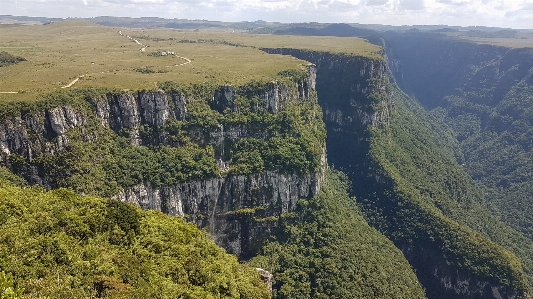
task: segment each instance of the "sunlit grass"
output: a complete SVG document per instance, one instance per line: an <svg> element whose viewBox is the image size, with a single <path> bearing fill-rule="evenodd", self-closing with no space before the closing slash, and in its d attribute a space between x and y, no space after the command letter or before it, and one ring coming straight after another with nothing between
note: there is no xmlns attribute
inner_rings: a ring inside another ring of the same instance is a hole
<svg viewBox="0 0 533 299"><path fill-rule="evenodd" d="M509 48L533 48L533 36L529 37L519 38L482 38L472 37L458 36L454 38L462 40L468 41L479 44L484 44L497 46Z"/></svg>
<svg viewBox="0 0 533 299"><path fill-rule="evenodd" d="M140 30L107 27L79 21L66 21L45 25L19 26L0 26L0 50L24 57L27 61L6 67L0 67L0 101L31 101L37 99L39 94L60 90L78 77L78 82L67 88L102 87L128 89L154 89L158 82L173 81L182 84L216 81L231 84L239 84L253 80L271 80L281 71L289 69L299 69L308 62L286 56L266 54L259 48L268 47L273 48L284 47L353 54L380 59L379 48L363 40L354 38L254 35L239 33L184 32L176 30ZM157 51L172 51L177 55L171 56L154 56L149 54ZM140 52L141 46L125 36L128 35L149 47L144 52ZM176 56L186 57L192 62L181 66L186 60ZM139 69L150 70L140 73Z"/></svg>

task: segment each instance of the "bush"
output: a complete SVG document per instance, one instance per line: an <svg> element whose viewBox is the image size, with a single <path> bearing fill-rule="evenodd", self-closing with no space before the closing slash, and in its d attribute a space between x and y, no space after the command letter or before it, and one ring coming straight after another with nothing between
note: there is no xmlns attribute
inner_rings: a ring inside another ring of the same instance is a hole
<svg viewBox="0 0 533 299"><path fill-rule="evenodd" d="M9 65L18 63L22 61L26 61L26 59L22 57L16 56L4 51L0 52L0 67L7 66Z"/></svg>

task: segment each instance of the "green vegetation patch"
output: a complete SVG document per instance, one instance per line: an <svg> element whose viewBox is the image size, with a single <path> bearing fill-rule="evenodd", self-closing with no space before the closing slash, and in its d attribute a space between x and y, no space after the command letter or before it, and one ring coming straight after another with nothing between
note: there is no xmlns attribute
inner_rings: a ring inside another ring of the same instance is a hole
<svg viewBox="0 0 533 299"><path fill-rule="evenodd" d="M7 66L9 65L18 63L22 61L26 61L26 59L22 57L13 55L7 52L3 51L1 51L0 54L0 67Z"/></svg>
<svg viewBox="0 0 533 299"><path fill-rule="evenodd" d="M409 244L415 248L433 248L442 252L450 264L484 279L522 291L528 290L530 276L526 276L521 264L524 262L529 275L531 264L527 254L519 247L524 246L531 248L530 242L489 214L487 209L480 204L480 193L469 176L455 161L451 150L443 150L439 145L443 140L436 136L450 134L444 130L432 128L430 124L439 123L426 116L421 108L399 90L394 89L396 114L392 118L389 126L371 129L371 157L377 165L381 181L386 182L389 186L362 201L362 206L369 220L395 242L399 246ZM510 250L521 257L521 262Z"/></svg>
<svg viewBox="0 0 533 299"><path fill-rule="evenodd" d="M24 290L19 288L15 287L12 275L7 274L4 272L0 272L0 298L5 299L19 299L23 298L23 294Z"/></svg>
<svg viewBox="0 0 533 299"><path fill-rule="evenodd" d="M109 130L101 130L98 142L89 142L75 141L70 143L66 151L60 153L40 155L30 163L12 156L10 161L16 171L24 173L29 165L34 165L50 176L50 183L55 187L66 187L81 193L110 197L118 193L123 188L145 183L150 183L155 186L172 185L189 181L215 177L219 175L219 169L215 161L212 147L204 147L191 143L179 147L163 146L141 146L131 145L128 138L118 136ZM78 132L72 132L73 136Z"/></svg>
<svg viewBox="0 0 533 299"><path fill-rule="evenodd" d="M252 260L251 264L259 266L274 273L274 298L425 298L425 294L412 269L399 250L388 240L376 230L368 226L355 204L355 199L349 197L347 191L349 184L344 176L336 172L330 172L320 193L316 198L309 200L300 200L296 211L281 217L281 234L264 246L260 255Z"/></svg>
<svg viewBox="0 0 533 299"><path fill-rule="evenodd" d="M192 224L188 224L181 218L167 216L155 211L143 211L133 206L115 201L81 196L64 189L46 192L38 188L24 188L14 187L6 183L0 183L0 292L4 273L11 273L13 280L6 279L13 291L24 289L24 296L31 298L49 297L54 298L148 298L271 298L266 286L261 282L256 270L239 264L236 258L219 248Z"/></svg>
<svg viewBox="0 0 533 299"><path fill-rule="evenodd" d="M59 91L43 96L39 102L0 103L0 116L5 119L36 114L61 106L71 107L86 120L86 124L69 130L66 134L69 141L64 150L52 153L46 152L38 154L30 160L13 153L6 164L15 172L29 179L34 168L38 169L40 174L46 176L51 188L66 187L80 193L106 197L114 196L124 188L146 183L156 186L165 186L228 175L242 175L271 170L287 173L309 174L318 171L322 165L325 132L321 110L317 103L316 93L312 93L307 100L298 99L297 81L307 76L305 71L281 71L276 82L253 81L245 85L236 87L232 102L217 106L213 101L213 94L222 86L212 83L189 85L180 85L174 82L164 82L159 86L168 93L169 104L173 106L172 96L178 94L187 99L187 118L183 120L169 119L165 125L157 126L142 124L137 131L130 129L113 130L108 126L102 126L102 121L96 118L94 108L89 103L95 98L102 99L111 103L114 98L128 92L109 89L78 89ZM290 99L280 107L281 112L271 113L259 96L277 87L285 88ZM221 134L222 130L241 132L242 138L221 141L212 134ZM30 135L42 144L56 141L55 136L46 136L30 130ZM229 169L220 170L215 159L222 159L229 162ZM142 145L136 145L131 142L132 134L138 134Z"/></svg>

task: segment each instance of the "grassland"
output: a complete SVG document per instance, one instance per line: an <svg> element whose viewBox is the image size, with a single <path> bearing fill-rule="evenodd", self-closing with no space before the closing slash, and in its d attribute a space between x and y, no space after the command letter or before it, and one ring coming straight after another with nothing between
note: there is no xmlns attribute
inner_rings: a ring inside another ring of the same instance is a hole
<svg viewBox="0 0 533 299"><path fill-rule="evenodd" d="M484 44L516 49L517 48L533 48L533 34L524 35L519 38L485 38L477 37L457 36L449 35L455 38L468 41L479 44Z"/></svg>
<svg viewBox="0 0 533 299"><path fill-rule="evenodd" d="M0 26L0 51L5 51L13 55L24 57L28 61L0 68L0 101L31 101L37 99L38 95L66 88L101 87L128 89L154 89L158 82L173 81L180 84L201 83L208 81L215 81L228 84L238 84L254 80L272 80L280 71L300 68L308 62L285 56L267 54L259 49L263 47L284 47L353 54L379 59L379 47L374 46L361 39L351 38L257 35L233 33L198 32L171 30L139 30L105 27L86 22L74 21L65 21L46 25L18 26ZM170 50L176 55L158 56L152 54ZM140 51L142 47L134 39L147 46L146 51ZM191 63L183 64L186 60L180 57L190 59ZM74 85L68 86L77 79Z"/></svg>

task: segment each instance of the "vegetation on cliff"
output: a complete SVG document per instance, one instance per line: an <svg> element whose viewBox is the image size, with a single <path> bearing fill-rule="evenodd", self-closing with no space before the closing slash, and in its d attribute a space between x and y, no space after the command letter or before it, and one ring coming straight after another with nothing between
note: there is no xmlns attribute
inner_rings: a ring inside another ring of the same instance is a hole
<svg viewBox="0 0 533 299"><path fill-rule="evenodd" d="M250 262L274 273L274 298L425 298L425 294L412 269L399 250L381 234L366 223L355 203L355 199L348 196L349 182L342 173L330 171L319 195L315 198L308 200L300 200L298 207L294 212L282 215L280 222L280 233L263 247L260 255Z"/></svg>
<svg viewBox="0 0 533 299"><path fill-rule="evenodd" d="M45 193L41 188L23 188L14 186L2 180L0 187L0 273L9 273L13 278L12 282L6 275L5 284L9 283L12 291L24 289L24 297L37 298L47 296L51 298L237 298L269 298L269 293L255 269L240 265L235 257L227 254L194 226L177 217L171 217L155 211L143 211L130 205L111 200L80 196L63 188Z"/></svg>
<svg viewBox="0 0 533 299"><path fill-rule="evenodd" d="M449 264L476 277L507 286L519 291L524 291L529 288L527 280L531 280L531 258L522 248L533 248L531 243L489 213L486 207L482 206L479 191L469 176L455 161L452 150L446 150L441 147L442 136L450 133L437 126L413 100L398 90L394 89L396 113L392 117L388 126L371 129L371 143L370 156L381 183L379 190L369 190L362 203L367 219L393 240L397 246L401 247L406 245L441 252ZM528 275L521 269L524 262ZM521 257L521 262L511 251Z"/></svg>
<svg viewBox="0 0 533 299"><path fill-rule="evenodd" d="M533 193L533 85L532 75L528 73L527 77L505 91L500 91L501 99L492 88L468 87L458 89L458 95L446 97L446 104L442 108L434 110L454 131L454 136L459 140L462 157L463 167L474 179L478 181L485 191L487 201L491 206L494 213L533 241L533 219L528 211L533 207L532 197ZM487 94L487 101L479 100L480 94ZM479 79L472 78L472 85L476 85ZM508 74L510 78L516 74ZM502 83L493 82L494 85ZM474 88L478 91L472 92Z"/></svg>
<svg viewBox="0 0 533 299"><path fill-rule="evenodd" d="M286 173L310 174L321 168L325 134L321 110L317 104L316 93L311 93L308 100L299 98L295 83L308 75L303 71L281 72L276 83L255 81L237 88L231 103L215 104L212 96L220 86L207 83L201 85L181 86L170 81L160 85L166 90L169 99L174 93L187 97L187 117L182 120L171 118L164 125L156 126L138 122L138 134L141 145L132 144L133 129L113 130L96 117L95 107L90 105L91 99L103 98L110 102L116 96L125 95L124 91L100 89L82 89L52 93L42 97L40 101L28 103L4 103L1 115L5 120L32 115L38 115L57 107L71 107L86 120L85 125L69 129L65 134L69 142L61 151L40 153L30 159L16 154L10 155L6 164L15 172L30 180L36 168L50 188L65 187L80 193L108 197L115 195L123 188L145 183L155 186L167 186L190 181L218 177L225 175L242 175L270 170ZM286 88L288 100L279 107L280 111L276 113L268 110L265 103L257 96L278 87ZM59 142L58 137L45 136L28 128L31 136L42 144L49 142ZM222 141L224 131L235 130L241 137ZM228 169L219 169L216 159L223 160L229 165Z"/></svg>
<svg viewBox="0 0 533 299"><path fill-rule="evenodd" d="M484 213L455 210L457 219L488 236L494 241L513 251L522 261L529 278L533 282L533 229L531 214L533 189L532 181L533 175L532 143L533 137L532 111L533 87L531 54L529 49L510 49L516 46L510 43L500 46L482 45L455 40L413 35L390 35L391 57L398 68L393 68L399 81L408 93L414 94L423 105L430 109L434 118L428 121L448 129L447 134L433 130L432 134L449 137L447 142L442 142L440 148L452 151L460 166L455 168L472 176L460 185L477 185L477 197L486 207ZM420 108L418 115L425 115Z"/></svg>

